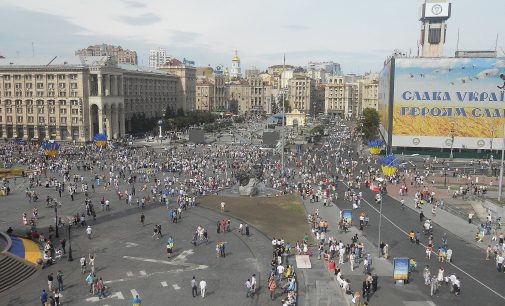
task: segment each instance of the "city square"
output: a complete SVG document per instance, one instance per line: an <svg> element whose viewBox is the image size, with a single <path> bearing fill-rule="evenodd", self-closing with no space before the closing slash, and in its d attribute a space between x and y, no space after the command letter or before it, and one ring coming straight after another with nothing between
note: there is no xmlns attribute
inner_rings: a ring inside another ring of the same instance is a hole
<svg viewBox="0 0 505 306"><path fill-rule="evenodd" d="M385 3L367 0L342 3L337 1L273 3L261 0L253 6L238 2L217 4L201 1L115 0L82 2L57 0L49 4L31 0L4 3L0 17L0 117L0 306L29 305L55 306L170 305L344 306L505 305L505 202L503 198L505 153L505 56L500 29L499 0L475 6L470 0L420 0L414 3L397 0ZM469 31L468 20L483 13L491 15Z"/></svg>

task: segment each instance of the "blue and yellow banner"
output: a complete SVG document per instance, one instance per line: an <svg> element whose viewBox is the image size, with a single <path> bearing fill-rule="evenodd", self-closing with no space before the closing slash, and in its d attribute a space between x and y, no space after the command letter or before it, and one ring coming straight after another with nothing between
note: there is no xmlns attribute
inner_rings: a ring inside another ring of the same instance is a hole
<svg viewBox="0 0 505 306"><path fill-rule="evenodd" d="M95 135L94 140L97 146L101 148L105 147L107 143L107 135L102 133L98 133L100 134Z"/></svg>
<svg viewBox="0 0 505 306"><path fill-rule="evenodd" d="M394 280L408 280L409 264L409 258L394 258L393 263L394 263L394 267L393 276Z"/></svg>

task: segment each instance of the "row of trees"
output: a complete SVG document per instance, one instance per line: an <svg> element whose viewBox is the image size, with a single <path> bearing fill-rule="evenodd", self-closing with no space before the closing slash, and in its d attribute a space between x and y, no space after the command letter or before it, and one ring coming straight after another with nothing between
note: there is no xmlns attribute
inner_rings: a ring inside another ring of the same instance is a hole
<svg viewBox="0 0 505 306"><path fill-rule="evenodd" d="M356 128L358 132L363 134L363 140L366 141L376 139L378 134L380 122L380 118L377 110L370 108L364 108L362 117L358 120Z"/></svg>

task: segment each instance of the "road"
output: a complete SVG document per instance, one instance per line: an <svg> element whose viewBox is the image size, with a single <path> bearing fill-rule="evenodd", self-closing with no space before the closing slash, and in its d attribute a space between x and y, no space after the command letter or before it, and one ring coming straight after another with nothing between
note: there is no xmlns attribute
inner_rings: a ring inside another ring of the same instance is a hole
<svg viewBox="0 0 505 306"><path fill-rule="evenodd" d="M413 274L413 281L424 288L425 293L429 295L429 287L423 285L422 270L426 265L430 265L432 274L437 272L440 266L444 267L447 276L453 273L461 278L462 290L460 297L449 294L448 287L442 287L438 294L433 299L436 304L443 305L505 305L505 294L503 290L505 283L504 274L496 271L494 262L485 260L485 254L481 249L462 240L451 233L449 229L445 229L434 223L434 234L435 248L441 244L442 233L448 233L448 245L453 251L453 263L439 263L435 253L430 260L425 258L425 245L428 239L422 235L421 245L412 244L408 238L408 233L412 230L422 232L422 225L419 220L418 212L409 209L401 210L399 202L386 195L383 197L382 214L381 239L390 245L392 257L404 257L415 258L418 263L418 272ZM370 225L364 229L363 233L378 247L379 231L379 206L375 204L375 193L371 190L363 188L363 199L359 211L365 211L370 217ZM351 209L351 203L342 199L336 202L340 209ZM343 194L348 187L344 183L339 186L339 193ZM343 145L355 148L354 143L348 142ZM359 220L355 217L353 221L354 225L358 226ZM361 169L366 170L366 165L361 165Z"/></svg>

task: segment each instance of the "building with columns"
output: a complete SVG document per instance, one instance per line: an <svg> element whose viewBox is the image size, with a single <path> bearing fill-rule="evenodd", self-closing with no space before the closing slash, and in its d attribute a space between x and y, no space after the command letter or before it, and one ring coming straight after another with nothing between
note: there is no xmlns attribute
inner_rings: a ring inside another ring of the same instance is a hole
<svg viewBox="0 0 505 306"><path fill-rule="evenodd" d="M110 138L118 138L124 135L126 130L127 115L144 114L146 118L161 117L165 109L175 104L177 77L161 71L151 70L144 70L132 65L118 65L114 57L99 56L97 57L75 57L68 59L52 58L0 59L0 138L8 139L17 138L30 139L34 138L64 141L91 141L96 133L105 133Z"/></svg>

